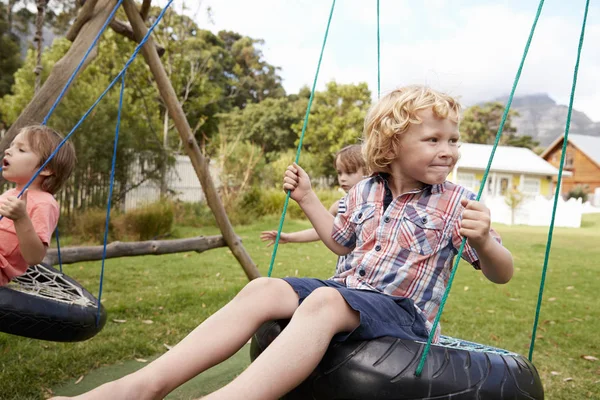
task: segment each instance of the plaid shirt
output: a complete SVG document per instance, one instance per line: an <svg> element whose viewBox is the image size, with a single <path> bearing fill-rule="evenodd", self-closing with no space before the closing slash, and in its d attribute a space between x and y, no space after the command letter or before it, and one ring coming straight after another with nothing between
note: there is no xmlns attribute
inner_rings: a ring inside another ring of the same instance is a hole
<svg viewBox="0 0 600 400"><path fill-rule="evenodd" d="M462 239L459 231L463 208L460 202L462 198L475 199L476 195L464 188L447 181L441 184L427 185L423 189L407 192L394 199L388 186L385 174L378 174L360 182L350 190L345 200L345 212L336 215L332 236L339 244L353 249L342 264L338 264L336 274L331 279L344 284L350 288L378 291L390 295L410 298L427 319L429 330L436 315L450 276L454 257L458 252ZM474 249L467 243L461 256L478 270L479 266L478 257ZM499 236L491 229L492 236L500 242Z"/></svg>

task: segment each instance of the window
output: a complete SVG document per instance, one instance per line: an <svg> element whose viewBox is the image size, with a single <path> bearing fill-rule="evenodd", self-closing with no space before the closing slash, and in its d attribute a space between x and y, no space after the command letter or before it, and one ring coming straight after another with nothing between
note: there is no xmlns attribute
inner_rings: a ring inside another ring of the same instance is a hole
<svg viewBox="0 0 600 400"><path fill-rule="evenodd" d="M522 192L527 195L539 195L540 191L541 183L539 178L527 178L527 177L523 179L522 186Z"/></svg>
<svg viewBox="0 0 600 400"><path fill-rule="evenodd" d="M457 175L457 184L462 186L474 192L478 182L477 181L474 173L470 173L460 172Z"/></svg>
<svg viewBox="0 0 600 400"><path fill-rule="evenodd" d="M508 191L511 180L511 177L508 177L502 176L499 181L499 185L498 192L495 194L502 196L506 196Z"/></svg>
<svg viewBox="0 0 600 400"><path fill-rule="evenodd" d="M574 161L574 157L572 152L568 150L567 150L564 167L570 169L574 168L573 167Z"/></svg>

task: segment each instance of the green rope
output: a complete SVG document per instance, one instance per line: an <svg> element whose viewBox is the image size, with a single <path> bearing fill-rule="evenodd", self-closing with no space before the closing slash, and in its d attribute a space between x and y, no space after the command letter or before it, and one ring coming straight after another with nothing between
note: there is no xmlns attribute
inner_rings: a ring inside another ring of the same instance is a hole
<svg viewBox="0 0 600 400"><path fill-rule="evenodd" d="M295 163L298 163L299 158L301 151L304 136L307 128L310 111L314 97L320 68L332 18L335 5L335 0L333 0L325 33L321 51L316 71L310 96L305 116L295 159ZM275 242L267 276L271 277L281 233L290 197L290 191L287 191L283 209Z"/></svg>
<svg viewBox="0 0 600 400"><path fill-rule="evenodd" d="M483 191L495 153L497 147L507 118L514 95L535 30L538 21L544 4L544 0L540 0L538 8L523 54L519 67L514 80L510 95L507 102L497 133L490 157L483 176L476 200L479 201ZM449 279L448 284L442 299L437 313L426 345L415 373L416 376L420 376L426 359L442 313L450 291L466 241L466 238L463 238Z"/></svg>
<svg viewBox="0 0 600 400"><path fill-rule="evenodd" d="M377 0L377 55L377 86L378 100L380 97L380 0Z"/></svg>
<svg viewBox="0 0 600 400"><path fill-rule="evenodd" d="M556 212L559 195L564 163L568 141L568 135L569 131L577 79L581 53L583 45L587 17L589 6L589 0L586 0L586 4L584 14L578 47L577 56L574 71L571 91L562 149L562 151L554 198L552 215L549 229L542 274L535 315L528 358L532 361L536 335L540 312L546 275L552 240Z"/></svg>

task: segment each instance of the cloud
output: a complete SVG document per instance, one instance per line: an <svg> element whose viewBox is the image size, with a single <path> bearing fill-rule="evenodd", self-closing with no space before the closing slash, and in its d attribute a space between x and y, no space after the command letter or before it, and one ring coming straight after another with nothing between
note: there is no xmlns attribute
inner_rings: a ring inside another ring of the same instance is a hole
<svg viewBox="0 0 600 400"><path fill-rule="evenodd" d="M520 3L511 7L508 2L461 1L459 8L456 1L430 0L415 3L407 0L381 1L380 15L381 27L381 87L383 92L407 83L424 83L459 96L466 105L507 95L510 91L537 8L537 2ZM291 93L305 85L312 86L331 5L328 1L306 0L256 0L252 2L237 0L205 0L205 5L213 8L214 25L207 25L205 18L198 20L202 28L214 30L226 29L266 40L262 50L268 63L282 67L285 89ZM568 104L579 37L584 3L567 5L546 2L526 62L516 94L547 93L560 104ZM367 82L376 97L377 83L377 59L375 2L356 0L337 0L320 72L318 90L333 79L340 83ZM600 120L600 52L596 51L600 38L600 7L590 7L574 107L596 120ZM573 11L579 5L581 10Z"/></svg>

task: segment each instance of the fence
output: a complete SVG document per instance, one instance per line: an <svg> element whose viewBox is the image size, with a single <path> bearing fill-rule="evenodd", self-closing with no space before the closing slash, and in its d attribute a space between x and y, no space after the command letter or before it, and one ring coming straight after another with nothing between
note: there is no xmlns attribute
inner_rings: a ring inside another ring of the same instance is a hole
<svg viewBox="0 0 600 400"><path fill-rule="evenodd" d="M553 204L554 200L546 198L542 196L538 196L531 198L526 198L514 211L514 224L518 225L541 226L549 226L552 214ZM579 228L581 225L581 220L583 209L582 200L572 198L566 201L559 197L558 201L555 222L555 227L568 227ZM507 205L503 196L488 196L483 200L486 205L491 211L492 222L500 223L509 225L513 223L513 210Z"/></svg>
<svg viewBox="0 0 600 400"><path fill-rule="evenodd" d="M204 193L189 157L178 154L175 158L175 163L168 173L167 180L167 187L171 198L186 202L199 202L205 199ZM160 199L160 183L148 180L125 194L124 205L125 212L136 208L143 204L155 202ZM142 175L141 170L142 166L139 164L135 164L131 171L133 181L140 180ZM220 183L215 167L211 164L210 169L213 180L216 186L219 187Z"/></svg>

